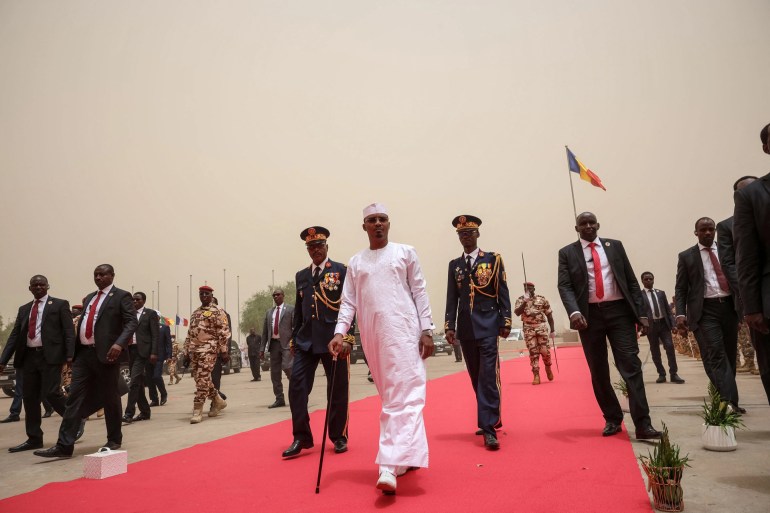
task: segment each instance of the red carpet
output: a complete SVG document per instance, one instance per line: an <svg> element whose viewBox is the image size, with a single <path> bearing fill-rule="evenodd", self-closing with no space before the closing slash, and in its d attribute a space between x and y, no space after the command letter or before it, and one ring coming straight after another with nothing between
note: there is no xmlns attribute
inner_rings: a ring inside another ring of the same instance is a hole
<svg viewBox="0 0 770 513"><path fill-rule="evenodd" d="M84 480L50 484L32 492L0 501L0 511L8 513L106 511L111 513L138 512L203 511L254 512L258 511L309 512L369 511L387 507L390 511L451 512L459 511L530 512L652 512L626 431L610 439L599 436L604 423L591 391L589 375L580 348L559 349L560 372L554 382L532 387L527 357L502 363L503 427L500 433L501 450L492 453L483 449L482 437L475 436L475 408L470 384L464 371L429 382L425 414L430 448L430 468L411 472L398 480L398 496L383 496L374 487L378 473L374 461L378 436L379 399L374 397L352 403L350 452L342 455L333 454L328 443L320 495L314 494L324 411L311 415L317 446L296 459L282 462L278 455L290 442L291 424L287 421L129 465L128 473L101 481Z"/></svg>

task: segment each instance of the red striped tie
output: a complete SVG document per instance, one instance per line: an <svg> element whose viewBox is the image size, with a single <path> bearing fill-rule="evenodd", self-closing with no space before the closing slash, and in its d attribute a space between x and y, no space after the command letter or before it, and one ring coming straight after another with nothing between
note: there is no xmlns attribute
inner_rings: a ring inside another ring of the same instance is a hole
<svg viewBox="0 0 770 513"><path fill-rule="evenodd" d="M593 260L593 268L595 283L595 291L597 299L601 299L604 297L604 293L603 278L601 268L601 260L599 255L595 248L598 244L592 242L588 245L591 249L592 256Z"/></svg>
<svg viewBox="0 0 770 513"><path fill-rule="evenodd" d="M88 340L93 336L93 327L96 311L98 306L99 300L102 294L102 291L99 291L96 297L91 306L87 320L86 327L85 335Z"/></svg>
<svg viewBox="0 0 770 513"><path fill-rule="evenodd" d="M39 299L34 302L31 313L28 330L28 338L31 340L35 338L36 334L36 328L37 320L39 312L39 305L41 301Z"/></svg>

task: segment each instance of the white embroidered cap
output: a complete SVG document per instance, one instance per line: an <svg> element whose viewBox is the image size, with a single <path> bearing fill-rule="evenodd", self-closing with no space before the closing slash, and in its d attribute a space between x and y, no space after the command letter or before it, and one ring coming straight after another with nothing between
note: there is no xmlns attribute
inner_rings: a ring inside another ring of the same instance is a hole
<svg viewBox="0 0 770 513"><path fill-rule="evenodd" d="M388 215L387 207L383 204L379 203L373 203L364 208L363 213L363 218L365 219L369 216L373 214L383 214Z"/></svg>

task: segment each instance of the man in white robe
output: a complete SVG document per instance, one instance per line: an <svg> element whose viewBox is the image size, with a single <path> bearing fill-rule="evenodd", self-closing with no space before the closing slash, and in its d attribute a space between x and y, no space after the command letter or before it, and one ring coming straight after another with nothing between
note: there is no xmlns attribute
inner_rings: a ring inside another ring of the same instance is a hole
<svg viewBox="0 0 770 513"><path fill-rule="evenodd" d="M376 203L365 208L363 228L368 235L370 246L353 256L349 262L335 334L329 345L330 353L344 357L350 350L350 345L342 340L355 316L358 323L363 347L373 379L381 399L379 451L375 462L380 466L377 488L390 495L396 492L396 478L409 470L428 466L428 448L423 416L426 393L426 374L424 360L433 353L433 325L426 285L415 249L410 246L387 241L390 224L386 206Z"/></svg>

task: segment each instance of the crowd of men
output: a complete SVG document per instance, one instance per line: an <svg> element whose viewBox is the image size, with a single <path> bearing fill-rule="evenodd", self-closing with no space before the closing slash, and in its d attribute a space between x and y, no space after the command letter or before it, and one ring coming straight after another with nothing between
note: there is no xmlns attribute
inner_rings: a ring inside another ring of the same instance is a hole
<svg viewBox="0 0 770 513"><path fill-rule="evenodd" d="M734 184L735 216L718 223L705 216L694 221L695 244L678 254L675 293L670 304L664 291L654 288L654 274L647 270L637 277L622 241L599 236L600 224L595 214L586 211L576 216L577 239L558 251L558 292L573 329L577 330L591 376L594 395L604 418L603 437L622 432L623 413L610 380L608 344L616 366L627 387L630 412L637 440L660 439L650 417L639 353L638 336L647 335L659 382L685 383L678 373L676 351L700 358L707 376L731 409L743 415L737 384L739 338L745 358L755 358L770 403L770 173L760 178L745 175ZM281 456L288 460L315 446L307 407L319 362L326 375L328 435L336 454L347 453L349 440L348 389L350 352L356 323L374 384L381 398L377 488L388 494L396 493L398 476L428 465L428 446L423 417L426 384L425 359L433 353L433 319L420 263L414 247L389 241L389 209L377 202L364 208L362 226L370 244L344 264L328 258L330 230L315 225L300 232L311 262L296 274L296 304L285 305L283 289L273 290L274 306L266 311L261 339L253 328L246 339L254 382L261 380L259 362L269 350L274 403L268 408L286 407L282 376L288 378L288 401L292 417L292 442ZM20 307L8 344L0 357L0 371L15 352L14 366L22 373L27 440L9 452L31 450L43 457L70 457L86 417L103 408L107 431L107 447L114 449L122 445L121 424L151 419L151 406L165 404L167 395L162 377L162 362L178 357L167 327L160 326L157 312L144 307L146 297L141 291L132 295L114 286L112 265L99 265L93 273L97 290L87 295L75 319L66 301L48 296L48 279L37 274L29 282L34 300ZM556 333L550 304L529 281L512 308L502 255L479 247L481 219L467 213L452 220L463 254L449 261L444 331L448 342L461 349L475 398L478 432L487 451L500 449L497 431L502 425L499 340L510 335L512 314L521 316L535 386L541 383L540 358L548 381L554 380L550 342ZM228 405L220 386L221 365L227 362L232 325L228 314L218 306L210 286L199 287L200 307L193 312L182 355L196 382L190 423L202 422L204 402L210 401L209 417L216 417ZM63 416L56 445L43 450L40 401ZM126 409L122 411L118 361L127 352L132 376ZM760 133L763 150L770 155L767 125ZM71 377L66 398L61 383L71 366ZM150 400L144 396L145 383L158 389ZM665 350L667 370L662 361L661 344Z"/></svg>

